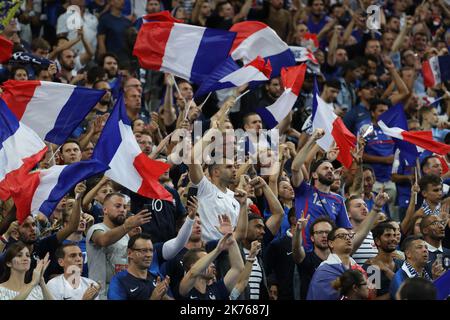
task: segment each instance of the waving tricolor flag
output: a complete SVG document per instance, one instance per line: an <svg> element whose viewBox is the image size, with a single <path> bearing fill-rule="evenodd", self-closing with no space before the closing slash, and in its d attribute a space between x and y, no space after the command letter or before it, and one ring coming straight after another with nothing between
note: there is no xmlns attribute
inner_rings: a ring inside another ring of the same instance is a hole
<svg viewBox="0 0 450 320"><path fill-rule="evenodd" d="M230 31L237 32L237 35L230 52L231 57L235 60L242 59L245 64L250 62L258 56L261 56L265 59L269 59L272 66L272 77L276 77L280 75L282 67L295 66L295 58L293 54L286 43L277 35L275 31L262 22L254 21L245 21L233 25Z"/></svg>
<svg viewBox="0 0 450 320"><path fill-rule="evenodd" d="M156 14L156 18L152 21L153 15L147 15L145 19L150 22L144 23L138 34L134 48L133 53L138 59L141 67L153 70L158 70L171 73L177 76L191 81L200 84L206 76L210 74L218 64L226 59L236 34L228 31L202 27L180 23L174 19L170 19L160 14Z"/></svg>
<svg viewBox="0 0 450 320"><path fill-rule="evenodd" d="M300 93L300 90L303 84L306 70L306 64L302 64L302 65L285 68L281 71L281 78L285 90L275 102L275 103L267 107L262 107L255 110L261 117L267 128L271 129L276 126L288 115L295 103Z"/></svg>
<svg viewBox="0 0 450 320"><path fill-rule="evenodd" d="M405 127L406 118L404 114L403 106L401 104L397 104L379 116L378 124L385 134L397 139L396 142L400 150L414 155L414 152L417 152L416 146L420 147L438 154L444 155L450 152L450 146L433 140L432 133L431 131L406 131L407 125ZM411 161L414 158L410 156ZM406 145L404 142L410 143ZM401 140L399 145L398 140Z"/></svg>
<svg viewBox="0 0 450 320"><path fill-rule="evenodd" d="M121 94L103 130L95 148L92 158L97 160L109 166L109 170L105 172L106 176L132 191L146 197L154 199L159 199L172 201L172 195L158 182L158 178L170 167L168 164L150 159L147 155L142 152L136 140L131 128L131 122L127 116L122 95Z"/></svg>
<svg viewBox="0 0 450 320"><path fill-rule="evenodd" d="M13 47L13 43L8 39L0 35L0 64L4 63L8 61L12 55Z"/></svg>
<svg viewBox="0 0 450 320"><path fill-rule="evenodd" d="M37 136L35 132L22 123L20 123L12 113L4 101L0 97L0 199L4 201L10 197L10 189L15 187L22 182L22 177L26 175L44 156L47 148L43 141Z"/></svg>
<svg viewBox="0 0 450 320"><path fill-rule="evenodd" d="M434 56L428 60L424 61L422 65L422 72L424 80L425 87L433 87L437 85L446 81L450 80L450 54L445 56Z"/></svg>
<svg viewBox="0 0 450 320"><path fill-rule="evenodd" d="M237 87L248 83L252 86L257 85L258 82L266 81L270 79L272 69L269 61L265 62L264 59L258 56L258 57L243 67L239 67L238 65L231 57L226 60L213 71L209 77L204 80L195 95L199 97L211 92L226 88Z"/></svg>
<svg viewBox="0 0 450 320"><path fill-rule="evenodd" d="M319 96L318 91L317 84L314 82L314 94L313 103L312 120L313 130L320 128L325 131L325 135L316 142L323 149L327 151L331 148L334 142L338 146L340 151L337 158L346 168L350 168L353 160L350 151L356 144L356 138L346 127L341 118L334 113L334 109L332 104L327 103Z"/></svg>
<svg viewBox="0 0 450 320"><path fill-rule="evenodd" d="M53 212L60 201L65 195L73 190L76 184L93 176L105 171L109 168L97 160L89 160L74 163L69 165L55 165L48 169L36 171L26 176L20 186L14 189L11 193L17 209L16 216L20 223L30 214L35 216L40 212L49 217Z"/></svg>
<svg viewBox="0 0 450 320"><path fill-rule="evenodd" d="M86 88L65 84L43 81L21 81L9 80L3 84L2 88L4 92L1 96L5 101L18 120L19 120L37 133L40 138L49 142L60 145L66 141L81 122L102 97L106 91Z"/></svg>

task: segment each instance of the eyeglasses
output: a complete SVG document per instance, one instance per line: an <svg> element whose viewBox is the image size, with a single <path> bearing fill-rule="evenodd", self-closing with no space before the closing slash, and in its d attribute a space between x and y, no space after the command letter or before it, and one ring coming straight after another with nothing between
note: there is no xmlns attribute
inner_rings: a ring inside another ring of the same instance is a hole
<svg viewBox="0 0 450 320"><path fill-rule="evenodd" d="M323 235L327 236L328 235L330 231L324 230L322 231L314 231L313 234L318 235Z"/></svg>
<svg viewBox="0 0 450 320"><path fill-rule="evenodd" d="M336 239L348 240L352 240L354 238L355 234L356 233L342 233L341 234L337 234L335 235L335 239L338 238Z"/></svg>
<svg viewBox="0 0 450 320"><path fill-rule="evenodd" d="M131 248L131 250L136 251L142 254L153 253L153 248Z"/></svg>
<svg viewBox="0 0 450 320"><path fill-rule="evenodd" d="M440 226L445 227L446 223L445 221L439 221L437 220L427 225L426 227L431 226L431 225L435 226L442 225Z"/></svg>

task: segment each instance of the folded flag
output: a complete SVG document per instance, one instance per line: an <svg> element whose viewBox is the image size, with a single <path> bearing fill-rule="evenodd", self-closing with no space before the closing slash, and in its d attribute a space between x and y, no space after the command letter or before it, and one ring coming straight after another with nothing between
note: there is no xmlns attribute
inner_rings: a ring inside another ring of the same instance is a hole
<svg viewBox="0 0 450 320"><path fill-rule="evenodd" d="M138 59L141 67L152 70L157 70L171 73L177 76L193 82L199 84L214 70L216 66L227 58L236 34L233 32L190 25L167 20L158 21L160 14L155 21L150 21L153 15L147 15L146 17L150 22L144 23L139 32L134 46L133 53Z"/></svg>
<svg viewBox="0 0 450 320"><path fill-rule="evenodd" d="M250 86L254 86L258 84L258 82L270 80L271 70L272 72L270 61L265 62L264 59L259 56L257 58L241 68L231 57L226 60L213 71L210 76L205 79L195 94L196 98L202 96L211 92L226 88L237 87L250 82Z"/></svg>
<svg viewBox="0 0 450 320"><path fill-rule="evenodd" d="M10 80L4 83L2 87L3 91L2 97L16 117L19 120L37 133L40 138L49 142L60 145L66 141L81 122L102 97L106 91L79 87L72 85L43 81L20 81Z"/></svg>
<svg viewBox="0 0 450 320"><path fill-rule="evenodd" d="M0 97L0 199L4 201L10 197L10 188L14 186L16 181L21 181L23 175L27 175L30 170L44 157L47 150L45 143L39 138L35 132L25 125L17 120L4 101Z"/></svg>
<svg viewBox="0 0 450 320"><path fill-rule="evenodd" d="M437 300L447 300L450 296L450 270L447 270L446 272L436 279L433 283L437 290Z"/></svg>
<svg viewBox="0 0 450 320"><path fill-rule="evenodd" d="M277 35L275 31L262 22L254 21L247 21L234 24L230 30L237 33L237 35L230 52L231 57L235 60L243 59L244 64L247 64L258 56L261 56L265 59L269 59L272 66L272 77L276 77L279 76L283 67L293 66L296 64L294 55L291 51L286 43Z"/></svg>
<svg viewBox="0 0 450 320"><path fill-rule="evenodd" d="M11 58L10 63L31 64L37 65L42 67L47 68L52 64L54 63L54 62L48 59L39 57L35 55L25 52L16 52L12 54Z"/></svg>
<svg viewBox="0 0 450 320"><path fill-rule="evenodd" d="M379 116L378 123L379 126L385 134L402 141L409 142L409 145L402 144L398 144L400 150L413 155L417 158L417 150L416 146L420 147L438 154L444 155L450 152L450 146L433 140L431 131L406 131L407 123L405 127L406 118L404 115L403 105L397 104ZM415 162L414 156L410 156L406 158L410 165ZM403 124L401 118L404 117ZM413 158L414 162L410 162Z"/></svg>
<svg viewBox="0 0 450 320"><path fill-rule="evenodd" d="M340 151L337 158L346 168L350 168L353 161L350 151L356 144L356 138L347 128L340 117L336 115L332 104L327 103L319 96L318 91L317 84L315 81L314 86L314 92L312 116L312 120L313 130L321 128L325 131L325 135L316 142L323 149L327 151L331 148L334 142L335 142Z"/></svg>
<svg viewBox="0 0 450 320"><path fill-rule="evenodd" d="M0 35L0 64L6 63L11 57L12 55L13 47L13 43L8 39Z"/></svg>
<svg viewBox="0 0 450 320"><path fill-rule="evenodd" d="M150 159L147 155L142 152L136 140L131 128L131 122L127 116L122 95L121 94L103 129L94 151L92 158L97 160L109 166L109 170L105 171L106 176L132 191L148 198L172 201L172 195L158 182L158 178L170 167L168 164Z"/></svg>
<svg viewBox="0 0 450 320"><path fill-rule="evenodd" d="M422 64L422 72L424 80L425 87L433 87L437 85L446 81L450 80L450 55L446 55L444 56L434 56L428 60L424 61Z"/></svg>
<svg viewBox="0 0 450 320"><path fill-rule="evenodd" d="M303 84L306 70L306 64L302 64L302 65L285 68L281 71L281 78L285 90L277 100L271 106L258 108L255 110L260 116L268 129L272 129L288 115L295 103L300 93L300 90Z"/></svg>
<svg viewBox="0 0 450 320"><path fill-rule="evenodd" d="M35 216L40 212L49 217L53 212L60 201L66 194L73 190L77 183L107 170L107 166L96 160L89 160L74 163L69 165L56 165L44 170L36 171L27 175L25 179L11 191L11 193L17 209L16 214L19 223L23 222L30 213Z"/></svg>

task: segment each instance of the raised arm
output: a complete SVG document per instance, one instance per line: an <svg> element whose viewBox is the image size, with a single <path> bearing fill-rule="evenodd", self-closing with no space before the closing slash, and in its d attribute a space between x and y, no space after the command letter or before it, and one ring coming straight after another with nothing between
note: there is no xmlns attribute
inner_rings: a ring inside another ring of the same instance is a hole
<svg viewBox="0 0 450 320"><path fill-rule="evenodd" d="M84 183L78 183L75 188L75 202L70 216L68 225L57 232L56 235L58 241L61 242L67 238L71 234L77 230L80 222L82 197L86 190L86 187Z"/></svg>
<svg viewBox="0 0 450 320"><path fill-rule="evenodd" d="M302 218L298 219L293 237L292 238L292 248L293 258L295 263L298 264L302 263L306 255L305 251L302 244L302 237L301 232L305 229L307 224L310 217L310 215L309 214L306 218Z"/></svg>
<svg viewBox="0 0 450 320"><path fill-rule="evenodd" d="M189 164L188 163L190 181L195 185L196 185L201 181L204 176L201 164L202 154L205 147L209 144L214 133L214 129L209 129L204 135L201 140L198 141L194 146L191 153L191 160Z"/></svg>
<svg viewBox="0 0 450 320"><path fill-rule="evenodd" d="M404 44L404 40L406 36L410 31L414 25L414 20L411 16L407 16L406 19L406 23L401 29L394 42L390 51L393 52L398 52L403 44Z"/></svg>
<svg viewBox="0 0 450 320"><path fill-rule="evenodd" d="M229 256L230 268L224 277L224 283L229 292L231 292L237 283L239 279L240 275L244 269L244 265L240 251L236 240L232 237L230 237L231 244L228 250Z"/></svg>
<svg viewBox="0 0 450 320"><path fill-rule="evenodd" d="M100 190L105 183L109 181L109 178L105 176L103 176L97 184L83 197L82 204L82 208L87 211L90 209L90 205L98 191Z"/></svg>
<svg viewBox="0 0 450 320"><path fill-rule="evenodd" d="M398 92L399 93L395 93L389 98L392 104L393 105L394 105L403 100L410 94L409 90L397 71L392 61L389 57L385 56L383 59L384 64L390 73L397 88Z"/></svg>
<svg viewBox="0 0 450 320"><path fill-rule="evenodd" d="M313 134L302 148L297 154L292 163L291 170L292 168L292 183L294 187L298 187L302 183L304 178L303 174L301 170L304 163L309 153L314 146L316 141L323 137L325 133L323 129L316 129Z"/></svg>
<svg viewBox="0 0 450 320"><path fill-rule="evenodd" d="M251 8L252 4L252 0L245 0L245 2L240 11L233 19L233 24L241 21L246 19L247 16Z"/></svg>
<svg viewBox="0 0 450 320"><path fill-rule="evenodd" d="M415 215L415 213L417 214L423 214L423 210L419 209L416 213L415 209L416 203L416 199L417 195L420 190L419 186L417 182L412 185L411 190L411 194L409 203L405 216L400 225L401 232L405 235L408 235L409 231L410 231L412 226L411 225L413 219Z"/></svg>
<svg viewBox="0 0 450 320"><path fill-rule="evenodd" d="M173 77L169 74L166 74L165 77L166 86L166 90L164 99L163 108L164 115L163 118L163 122L165 126L171 126L177 119L176 110L173 104L173 91L174 81Z"/></svg>
<svg viewBox="0 0 450 320"><path fill-rule="evenodd" d="M246 238L247 234L248 222L248 213L247 198L247 194L244 190L237 188L235 190L235 196L236 200L240 203L240 210L236 227L233 233L233 235L236 241L241 241Z"/></svg>

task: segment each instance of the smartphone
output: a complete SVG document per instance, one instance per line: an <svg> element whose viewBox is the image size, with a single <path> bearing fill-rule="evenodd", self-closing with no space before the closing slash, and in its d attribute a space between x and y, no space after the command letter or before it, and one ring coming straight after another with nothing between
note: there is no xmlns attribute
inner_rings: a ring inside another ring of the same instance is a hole
<svg viewBox="0 0 450 320"><path fill-rule="evenodd" d="M147 211L150 212L152 211L152 205L149 203L147 203L143 205L143 209L149 210Z"/></svg>
<svg viewBox="0 0 450 320"><path fill-rule="evenodd" d="M198 190L198 188L196 187L190 187L188 190L187 198L188 202L192 197L197 196Z"/></svg>

